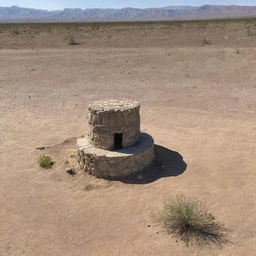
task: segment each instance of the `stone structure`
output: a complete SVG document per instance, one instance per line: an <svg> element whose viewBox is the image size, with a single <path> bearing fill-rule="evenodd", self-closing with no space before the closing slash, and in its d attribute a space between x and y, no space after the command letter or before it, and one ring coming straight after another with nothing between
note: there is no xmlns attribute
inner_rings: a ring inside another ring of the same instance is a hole
<svg viewBox="0 0 256 256"><path fill-rule="evenodd" d="M90 143L96 147L109 150L118 149L121 145L118 145L119 142L123 147L127 147L134 144L138 140L140 133L140 119L139 110L140 106L138 102L132 101L118 100L110 100L108 101L99 101L95 102L89 106L89 113L88 117L89 123L89 137Z"/></svg>
<svg viewBox="0 0 256 256"><path fill-rule="evenodd" d="M80 167L88 173L98 177L106 178L115 177L123 177L141 170L150 164L154 158L154 142L151 136L144 133L140 133L140 117L139 112L140 106L138 102L129 100L109 100L107 101L98 101L89 105L89 112L88 116L89 128L88 138L81 138L77 140L78 154L78 160Z"/></svg>

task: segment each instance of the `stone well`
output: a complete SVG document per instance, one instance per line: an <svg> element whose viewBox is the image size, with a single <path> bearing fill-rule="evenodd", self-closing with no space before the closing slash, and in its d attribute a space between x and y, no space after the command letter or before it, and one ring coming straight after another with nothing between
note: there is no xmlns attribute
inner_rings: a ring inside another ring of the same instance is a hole
<svg viewBox="0 0 256 256"><path fill-rule="evenodd" d="M88 109L89 135L89 139L90 143L96 147L109 150L118 149L121 145L118 145L118 137L122 141L122 147L127 147L134 144L139 138L140 132L140 117L139 112L140 106L138 102L129 100L110 100L108 101L98 101L93 103L89 105Z"/></svg>
<svg viewBox="0 0 256 256"><path fill-rule="evenodd" d="M88 115L89 129L88 138L81 138L77 140L78 156L78 160L80 167L88 173L100 178L123 177L141 170L150 165L154 158L154 143L153 138L149 135L144 133L140 133L140 116L139 112L140 106L138 102L129 100L109 100L105 101L98 101L89 105L88 110Z"/></svg>

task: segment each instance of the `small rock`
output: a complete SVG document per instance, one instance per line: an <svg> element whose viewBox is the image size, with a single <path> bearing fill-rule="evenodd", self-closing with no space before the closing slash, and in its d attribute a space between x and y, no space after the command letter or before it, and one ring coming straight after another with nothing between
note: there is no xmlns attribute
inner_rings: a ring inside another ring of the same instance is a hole
<svg viewBox="0 0 256 256"><path fill-rule="evenodd" d="M66 172L72 176L76 175L76 171L73 169L66 169Z"/></svg>
<svg viewBox="0 0 256 256"><path fill-rule="evenodd" d="M38 147L35 149L42 150L46 149L46 147Z"/></svg>
<svg viewBox="0 0 256 256"><path fill-rule="evenodd" d="M151 227L151 225L148 225L148 227Z"/></svg>

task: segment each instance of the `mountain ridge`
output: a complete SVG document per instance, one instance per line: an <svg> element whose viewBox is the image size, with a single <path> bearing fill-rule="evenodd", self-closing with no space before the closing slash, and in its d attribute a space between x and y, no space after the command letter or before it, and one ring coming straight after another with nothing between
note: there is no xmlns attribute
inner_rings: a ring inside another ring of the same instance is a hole
<svg viewBox="0 0 256 256"><path fill-rule="evenodd" d="M199 7L187 6L170 6L159 8L149 8L143 9L128 7L120 9L115 9L111 8L103 9L98 8L90 9L70 8L66 8L63 10L54 10L52 11L39 9L18 7L19 6L5 7L0 7L0 22L38 22L83 21L137 21L160 20L191 20L206 19L237 18L256 17L256 6L219 5L204 5Z"/></svg>

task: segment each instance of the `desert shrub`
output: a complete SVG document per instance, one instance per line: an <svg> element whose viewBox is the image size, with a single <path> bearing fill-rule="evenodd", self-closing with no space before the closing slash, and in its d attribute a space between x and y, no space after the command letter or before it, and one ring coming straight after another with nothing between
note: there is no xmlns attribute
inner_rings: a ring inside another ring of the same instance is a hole
<svg viewBox="0 0 256 256"><path fill-rule="evenodd" d="M91 26L92 30L99 30L100 26L96 24L94 24Z"/></svg>
<svg viewBox="0 0 256 256"><path fill-rule="evenodd" d="M78 45L80 43L76 42L73 38L71 38L68 43L70 45Z"/></svg>
<svg viewBox="0 0 256 256"><path fill-rule="evenodd" d="M226 231L224 227L215 221L215 217L205 209L203 205L198 201L192 198L189 198L182 195L178 195L172 200L166 204L163 211L158 218L158 219L165 229L167 230L168 234L171 234L180 239L184 242L186 246L195 245L208 245L213 244L221 246L222 243L226 241L225 236Z"/></svg>
<svg viewBox="0 0 256 256"><path fill-rule="evenodd" d="M49 156L42 155L42 157L41 155L38 161L40 166L41 167L47 169L52 167L54 163L51 157Z"/></svg>
<svg viewBox="0 0 256 256"><path fill-rule="evenodd" d="M212 43L207 39L203 39L202 44L205 45L211 45Z"/></svg>

